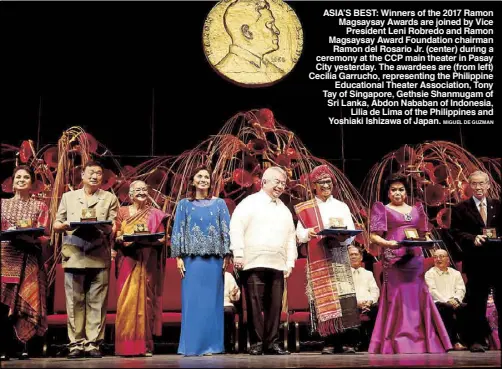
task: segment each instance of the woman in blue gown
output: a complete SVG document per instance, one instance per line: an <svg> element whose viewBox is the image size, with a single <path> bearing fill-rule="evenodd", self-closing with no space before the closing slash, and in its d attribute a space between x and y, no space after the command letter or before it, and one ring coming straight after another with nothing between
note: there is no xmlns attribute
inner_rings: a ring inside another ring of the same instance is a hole
<svg viewBox="0 0 502 369"><path fill-rule="evenodd" d="M171 244L172 250L171 256L177 258L177 267L182 277L182 312L181 333L178 353L186 356L207 355L224 352L224 285L223 272L230 260L230 247L229 229L230 215L224 200L211 196L211 170L206 167L197 167L190 179L190 195L178 203L175 215Z"/></svg>

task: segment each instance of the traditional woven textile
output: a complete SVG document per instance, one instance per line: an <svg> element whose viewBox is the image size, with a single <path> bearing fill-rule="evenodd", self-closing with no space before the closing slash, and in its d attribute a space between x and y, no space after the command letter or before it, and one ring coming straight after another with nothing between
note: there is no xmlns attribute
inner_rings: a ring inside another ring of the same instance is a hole
<svg viewBox="0 0 502 369"><path fill-rule="evenodd" d="M46 276L40 253L27 252L22 245L17 245L20 241L16 243L6 242L1 242L1 280L0 303L9 307L9 316L13 317L15 333L21 342L27 342L34 334L43 335L47 329L46 312ZM2 199L1 217L2 231L15 226L19 220L29 219L34 227L47 226L48 218L48 210L44 203L31 198L27 200L14 198L10 199Z"/></svg>
<svg viewBox="0 0 502 369"><path fill-rule="evenodd" d="M357 303L348 254L346 247L341 247L336 239L325 237L321 238L313 238L308 245L308 261L307 276L308 286L307 290L311 304L315 310L312 321L313 327L321 336L325 336L343 331L348 328L360 325ZM310 200L295 206L295 210L301 223L305 229L315 227L322 231L323 225L320 213L315 200Z"/></svg>

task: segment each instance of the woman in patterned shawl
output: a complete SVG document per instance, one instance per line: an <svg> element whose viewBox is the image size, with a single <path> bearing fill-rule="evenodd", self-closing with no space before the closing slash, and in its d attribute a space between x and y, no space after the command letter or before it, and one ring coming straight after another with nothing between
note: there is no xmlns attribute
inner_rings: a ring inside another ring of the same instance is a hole
<svg viewBox="0 0 502 369"><path fill-rule="evenodd" d="M1 281L0 304L2 327L6 327L7 331L0 332L2 353L0 355L0 361L9 360L9 350L14 342L12 333L25 346L18 359L29 359L25 344L36 334L42 336L47 329L46 312L46 275L41 251L48 241L48 237L43 236L36 238L26 235L20 235L11 241L1 241ZM47 205L31 197L30 191L35 179L33 172L28 166L17 166L13 174L13 189L15 194L13 198L1 200L1 227L2 231L15 229L19 227L28 228L47 227L49 218Z"/></svg>
<svg viewBox="0 0 502 369"><path fill-rule="evenodd" d="M117 219L117 240L118 251L116 255L117 293L118 297L115 327L115 354L123 356L152 356L154 347L153 335L162 336L162 298L165 258L163 246L166 236L157 241L149 241L123 242L123 234L135 234L135 230L142 229L148 233L165 233L165 222L168 215L150 205L147 183L140 181L133 181L130 186L129 195L132 201L132 205L120 207Z"/></svg>
<svg viewBox="0 0 502 369"><path fill-rule="evenodd" d="M211 196L211 171L205 167L198 167L190 177L191 192L188 197L180 201L177 206L172 235L172 256L177 258L177 266L182 278L182 311L181 334L178 353L186 356L199 355L207 355L224 352L224 272L230 259L230 247L229 229L230 215L224 200Z"/></svg>

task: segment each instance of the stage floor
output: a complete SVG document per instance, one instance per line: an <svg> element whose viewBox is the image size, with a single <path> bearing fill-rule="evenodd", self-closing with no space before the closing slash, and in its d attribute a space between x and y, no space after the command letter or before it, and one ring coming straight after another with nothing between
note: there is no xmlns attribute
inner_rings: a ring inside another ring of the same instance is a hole
<svg viewBox="0 0 502 369"><path fill-rule="evenodd" d="M28 368L32 367L45 368L73 368L77 367L96 368L106 367L111 368L182 368L203 367L236 368L286 367L291 368L314 367L462 367L501 367L501 351L488 351L484 353L454 352L443 354L429 354L413 355L409 354L389 355L370 355L366 353L335 355L322 355L318 353L302 353L285 356L252 356L245 354L238 354L218 355L199 357L184 357L176 355L156 355L150 358L126 358L110 356L106 356L100 359L87 359L69 360L65 358L36 358L26 361L20 361L16 359L1 363L2 368Z"/></svg>

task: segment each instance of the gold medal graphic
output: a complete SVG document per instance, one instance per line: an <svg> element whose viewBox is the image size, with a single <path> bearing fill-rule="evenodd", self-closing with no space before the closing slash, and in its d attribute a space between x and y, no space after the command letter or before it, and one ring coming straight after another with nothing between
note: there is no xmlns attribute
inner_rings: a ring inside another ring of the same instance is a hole
<svg viewBox="0 0 502 369"><path fill-rule="evenodd" d="M270 86L285 77L294 67L298 61L303 47L303 31L299 20L292 8L281 0L223 0L216 4L206 18L203 31L203 46L206 57L213 68L222 76L239 85L249 87L259 87Z"/></svg>

